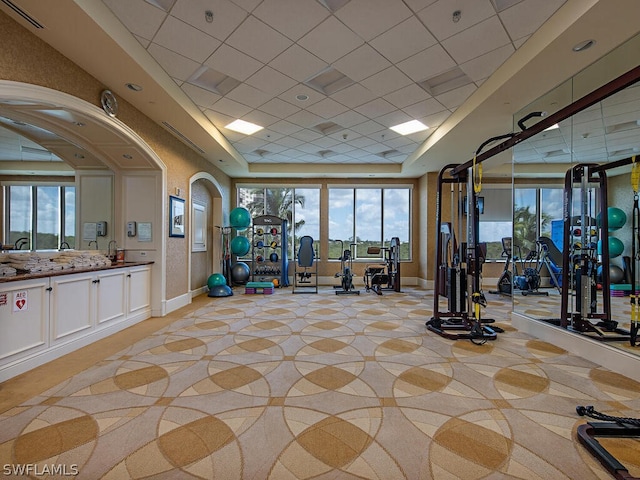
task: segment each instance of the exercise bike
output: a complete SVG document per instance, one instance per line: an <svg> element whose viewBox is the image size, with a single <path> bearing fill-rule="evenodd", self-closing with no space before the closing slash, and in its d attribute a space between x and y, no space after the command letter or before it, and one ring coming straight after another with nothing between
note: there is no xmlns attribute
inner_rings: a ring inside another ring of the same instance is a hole
<svg viewBox="0 0 640 480"><path fill-rule="evenodd" d="M353 247L357 244L351 243L349 249L344 249L344 243L342 240L338 240L341 245L341 250L342 254L340 258L341 266L341 271L336 273L333 277L341 279L340 285L334 285L336 295L345 294L354 294L359 295L360 291L355 289L353 283Z"/></svg>

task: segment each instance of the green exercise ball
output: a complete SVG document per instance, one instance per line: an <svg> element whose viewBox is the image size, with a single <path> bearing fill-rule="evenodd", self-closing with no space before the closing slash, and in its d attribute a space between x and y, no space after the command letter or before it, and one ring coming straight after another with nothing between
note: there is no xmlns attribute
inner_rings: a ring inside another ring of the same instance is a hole
<svg viewBox="0 0 640 480"><path fill-rule="evenodd" d="M208 277L207 284L207 285L210 290L217 286L224 285L226 285L226 280L224 276L220 273L214 273Z"/></svg>
<svg viewBox="0 0 640 480"><path fill-rule="evenodd" d="M622 241L615 237L610 236L608 239L609 253L609 258L614 258L619 256L623 253L624 249L624 245ZM602 242L600 239L597 244L597 253L601 255L602 253Z"/></svg>
<svg viewBox="0 0 640 480"><path fill-rule="evenodd" d="M627 217L625 212L619 208L615 207L608 207L607 213L608 227L609 232L618 230L624 226L627 220ZM601 226L601 214L598 214L597 218L597 222L598 226Z"/></svg>
<svg viewBox="0 0 640 480"><path fill-rule="evenodd" d="M231 250L235 255L242 256L246 255L250 249L250 244L249 240L245 237L241 236L236 236L231 242Z"/></svg>
<svg viewBox="0 0 640 480"><path fill-rule="evenodd" d="M241 207L237 207L232 210L230 214L230 225L238 231L242 231L248 228L251 223L251 216L249 211L245 208Z"/></svg>

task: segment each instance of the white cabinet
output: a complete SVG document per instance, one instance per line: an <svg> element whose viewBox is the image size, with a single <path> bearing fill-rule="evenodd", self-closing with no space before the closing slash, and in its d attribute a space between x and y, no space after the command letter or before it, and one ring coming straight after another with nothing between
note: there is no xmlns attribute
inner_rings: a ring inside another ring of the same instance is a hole
<svg viewBox="0 0 640 480"><path fill-rule="evenodd" d="M0 382L19 374L125 328L151 316L151 267L147 265L134 265L88 272L57 275L20 281L0 282Z"/></svg>
<svg viewBox="0 0 640 480"><path fill-rule="evenodd" d="M47 290L49 286L49 278L28 280L15 283L6 283L0 284L0 365L9 361L12 357L29 354L40 351L46 348L48 344L48 333L49 325L48 321L49 297Z"/></svg>
<svg viewBox="0 0 640 480"><path fill-rule="evenodd" d="M78 336L83 330L90 329L93 325L93 318L94 274L72 274L63 276L51 277L51 310L50 314L51 336L51 342L66 341L69 336Z"/></svg>
<svg viewBox="0 0 640 480"><path fill-rule="evenodd" d="M128 315L135 315L145 311L150 311L151 293L151 269L147 266L141 267L133 267L129 269L128 278Z"/></svg>

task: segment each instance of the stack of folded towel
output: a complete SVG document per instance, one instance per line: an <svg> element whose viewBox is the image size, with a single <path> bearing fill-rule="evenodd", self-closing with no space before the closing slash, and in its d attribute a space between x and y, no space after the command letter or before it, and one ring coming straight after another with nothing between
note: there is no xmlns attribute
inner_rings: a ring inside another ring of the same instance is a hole
<svg viewBox="0 0 640 480"><path fill-rule="evenodd" d="M14 276L18 273L16 269L5 264L0 264L0 276Z"/></svg>
<svg viewBox="0 0 640 480"><path fill-rule="evenodd" d="M66 251L59 254L52 258L53 261L60 265L62 269L73 268L91 268L111 265L111 261L102 253L98 251Z"/></svg>
<svg viewBox="0 0 640 480"><path fill-rule="evenodd" d="M35 273L52 271L61 269L61 267L49 258L42 257L34 253L11 253L3 256L2 261L3 267L8 267L13 268L19 272Z"/></svg>

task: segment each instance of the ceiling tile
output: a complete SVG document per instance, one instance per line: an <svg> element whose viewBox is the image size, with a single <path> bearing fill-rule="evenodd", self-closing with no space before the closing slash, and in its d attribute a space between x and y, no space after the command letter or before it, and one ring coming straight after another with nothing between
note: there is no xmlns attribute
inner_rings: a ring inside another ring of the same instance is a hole
<svg viewBox="0 0 640 480"><path fill-rule="evenodd" d="M397 125L413 120L414 118L409 115L401 110L396 110L387 114L376 118L376 122L378 122L384 126L389 127Z"/></svg>
<svg viewBox="0 0 640 480"><path fill-rule="evenodd" d="M324 121L324 118L314 114L305 110L301 110L295 114L290 116L287 120L301 126L306 128L310 128Z"/></svg>
<svg viewBox="0 0 640 480"><path fill-rule="evenodd" d="M219 129L228 124L237 118L226 114L209 109L207 109L203 112L211 122Z"/></svg>
<svg viewBox="0 0 640 480"><path fill-rule="evenodd" d="M402 0L352 0L334 14L346 25L367 42L384 32L411 16L412 12L407 8Z"/></svg>
<svg viewBox="0 0 640 480"><path fill-rule="evenodd" d="M233 78L243 81L259 70L264 64L247 55L223 43L203 64L210 67Z"/></svg>
<svg viewBox="0 0 640 480"><path fill-rule="evenodd" d="M351 128L355 125L363 124L361 123L368 121L368 118L361 114L353 110L350 110L335 116L331 119L333 122L344 127Z"/></svg>
<svg viewBox="0 0 640 480"><path fill-rule="evenodd" d="M153 39L154 43L158 44L195 61L202 63L220 46L221 42L174 17L169 16L164 23Z"/></svg>
<svg viewBox="0 0 640 480"><path fill-rule="evenodd" d="M442 45L458 64L463 63L496 49L505 46L511 42L502 24L497 16L494 16L454 36L442 41Z"/></svg>
<svg viewBox="0 0 640 480"><path fill-rule="evenodd" d="M251 12L260 4L262 0L231 0L233 3L237 5L243 9L247 12Z"/></svg>
<svg viewBox="0 0 640 480"><path fill-rule="evenodd" d="M274 124L270 125L270 129L283 134L288 135L302 129L302 127L293 123L289 122L285 120L278 121Z"/></svg>
<svg viewBox="0 0 640 480"><path fill-rule="evenodd" d="M178 0L171 10L171 15L178 18L204 32L222 41L223 41L242 23L247 16L247 12L228 0ZM213 14L213 21L210 23L206 20L205 13L206 10L211 10Z"/></svg>
<svg viewBox="0 0 640 480"><path fill-rule="evenodd" d="M303 141L297 139L290 136L286 136L274 142L276 144L285 146L289 148L293 148L300 145L304 143Z"/></svg>
<svg viewBox="0 0 640 480"><path fill-rule="evenodd" d="M397 68L392 66L366 79L361 82L363 86L379 96L383 96L389 93L404 87L412 83L411 79L405 75L402 71Z"/></svg>
<svg viewBox="0 0 640 480"><path fill-rule="evenodd" d="M304 129L294 133L290 135L291 137L308 142L321 138L325 135L317 131L310 129Z"/></svg>
<svg viewBox="0 0 640 480"><path fill-rule="evenodd" d="M279 98L274 98L269 101L263 104L259 109L263 111L280 118L285 118L295 113L301 109L294 105Z"/></svg>
<svg viewBox="0 0 640 480"><path fill-rule="evenodd" d="M325 99L311 105L306 109L309 111L326 119L330 118L345 112L349 109L341 104L330 98L325 98Z"/></svg>
<svg viewBox="0 0 640 480"><path fill-rule="evenodd" d="M392 64L388 61L368 44L364 44L335 62L333 66L348 77L357 82L366 78L387 68Z"/></svg>
<svg viewBox="0 0 640 480"><path fill-rule="evenodd" d="M354 108L358 106L362 105L375 99L375 95L369 90L359 84L355 84L331 95L331 98L350 108Z"/></svg>
<svg viewBox="0 0 640 480"><path fill-rule="evenodd" d="M259 110L252 110L251 112L243 116L242 119L249 122L254 123L263 127L269 127L280 120L279 118L268 114Z"/></svg>
<svg viewBox="0 0 640 480"><path fill-rule="evenodd" d="M382 98L379 98L360 106L356 107L355 110L363 115L372 119L386 114L396 110L394 106Z"/></svg>
<svg viewBox="0 0 640 480"><path fill-rule="evenodd" d="M153 43L149 46L148 51L151 55L170 76L183 81L187 80L200 66L200 64L167 49L159 45Z"/></svg>
<svg viewBox="0 0 640 480"><path fill-rule="evenodd" d="M297 40L324 20L330 13L315 0L265 0L251 13L279 32L295 41Z"/></svg>
<svg viewBox="0 0 640 480"><path fill-rule="evenodd" d="M434 98L429 98L429 99L421 101L412 105L402 108L403 112L404 111L413 118L417 119L422 118L426 116L441 112L446 111L446 114L449 114L445 106L440 103L439 101Z"/></svg>
<svg viewBox="0 0 640 480"><path fill-rule="evenodd" d="M214 104L210 109L224 114L235 118L239 118L245 115L250 112L252 108L234 101L227 98L222 98Z"/></svg>
<svg viewBox="0 0 640 480"><path fill-rule="evenodd" d="M184 83L180 88L193 100L195 104L203 108L209 108L217 101L222 97L210 91L194 85L188 83Z"/></svg>
<svg viewBox="0 0 640 480"><path fill-rule="evenodd" d="M419 82L448 70L456 66L456 64L448 53L438 44L426 49L419 53L401 62L397 65L400 70L410 77L414 81Z"/></svg>
<svg viewBox="0 0 640 480"><path fill-rule="evenodd" d="M496 16L496 12L489 0L456 0L454 3L449 0L440 0L419 12L418 16L433 35L440 41L442 41L454 35L458 34L492 16ZM453 22L453 12L457 10L461 11L461 16L458 22Z"/></svg>
<svg viewBox="0 0 640 480"><path fill-rule="evenodd" d="M411 17L401 23L370 41L371 46L372 46L389 60L396 63L409 57L435 44L436 40L433 36L416 17Z"/></svg>
<svg viewBox="0 0 640 480"><path fill-rule="evenodd" d="M438 0L405 0L405 2L413 12L418 12L430 5L436 2Z"/></svg>
<svg viewBox="0 0 640 480"><path fill-rule="evenodd" d="M304 81L316 73L324 69L329 65L308 51L295 44L289 48L272 60L269 65L273 68L290 77L300 82Z"/></svg>
<svg viewBox="0 0 640 480"><path fill-rule="evenodd" d="M460 65L461 70L472 80L476 82L487 78L513 54L516 49L510 44L504 46L489 52L474 59Z"/></svg>
<svg viewBox="0 0 640 480"><path fill-rule="evenodd" d="M105 0L104 2L125 26L130 32L147 40L152 40L167 15L164 11L152 6L148 3L143 1L127 2L123 2L119 0Z"/></svg>
<svg viewBox="0 0 640 480"><path fill-rule="evenodd" d="M359 125L351 126L350 128L360 134L369 136L378 132L384 131L388 128L373 120L370 120L363 123L357 124Z"/></svg>
<svg viewBox="0 0 640 480"><path fill-rule="evenodd" d="M247 84L240 84L225 96L225 97L256 109L266 102L271 98L270 95Z"/></svg>
<svg viewBox="0 0 640 480"><path fill-rule="evenodd" d="M566 0L548 0L541 2L534 0L525 0L501 12L499 16L512 39L520 39L528 36L532 34L558 9L564 4Z"/></svg>
<svg viewBox="0 0 640 480"><path fill-rule="evenodd" d="M332 15L298 41L298 44L328 63L332 63L353 50L362 44L363 40L350 30Z"/></svg>
<svg viewBox="0 0 640 480"><path fill-rule="evenodd" d="M384 96L384 99L398 108L403 108L421 101L427 100L430 96L427 92L414 83L413 83L396 91Z"/></svg>
<svg viewBox="0 0 640 480"><path fill-rule="evenodd" d="M437 96L436 99L442 104L450 110L453 110L462 104L477 88L474 84L471 84L452 90Z"/></svg>
<svg viewBox="0 0 640 480"><path fill-rule="evenodd" d="M246 82L251 85L263 91L276 96L293 87L296 83L296 81L267 66L265 66L249 78Z"/></svg>
<svg viewBox="0 0 640 480"><path fill-rule="evenodd" d="M264 63L267 63L288 48L293 42L275 30L254 17L250 16L229 36L227 43L231 46Z"/></svg>

